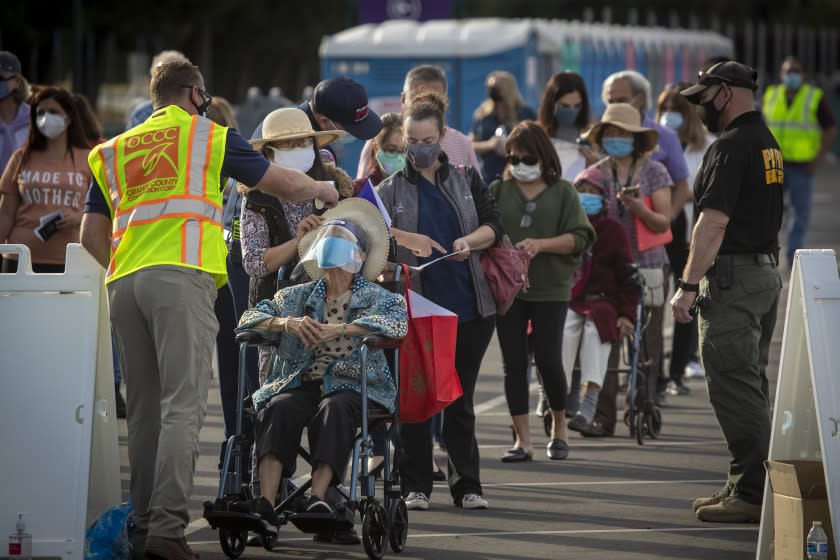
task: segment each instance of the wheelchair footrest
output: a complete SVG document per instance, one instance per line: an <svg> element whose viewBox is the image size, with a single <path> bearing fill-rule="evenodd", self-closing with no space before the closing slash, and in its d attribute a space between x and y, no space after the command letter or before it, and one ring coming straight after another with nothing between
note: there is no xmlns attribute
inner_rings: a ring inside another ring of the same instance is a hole
<svg viewBox="0 0 840 560"><path fill-rule="evenodd" d="M220 527L233 531L249 531L257 533L261 535L278 535L278 528L262 519L259 515L250 513L227 510L228 505L222 500L216 500L216 504L208 501L204 503L204 516L211 528L216 529Z"/></svg>
<svg viewBox="0 0 840 560"><path fill-rule="evenodd" d="M289 515L289 520L301 531L305 533L325 533L330 534L340 531L345 531L353 528L354 523L353 518L355 513L352 510L348 511L341 511L334 513L297 513Z"/></svg>

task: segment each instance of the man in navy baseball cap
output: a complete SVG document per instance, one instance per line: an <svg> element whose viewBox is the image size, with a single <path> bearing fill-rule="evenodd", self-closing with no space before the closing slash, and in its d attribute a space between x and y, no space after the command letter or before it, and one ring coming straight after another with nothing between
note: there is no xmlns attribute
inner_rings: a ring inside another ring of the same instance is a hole
<svg viewBox="0 0 840 560"><path fill-rule="evenodd" d="M320 82L315 88L311 99L301 107L310 117L316 129L325 130L340 129L359 139L367 140L376 136L382 128L380 117L368 107L368 96L363 86L346 76L333 78Z"/></svg>

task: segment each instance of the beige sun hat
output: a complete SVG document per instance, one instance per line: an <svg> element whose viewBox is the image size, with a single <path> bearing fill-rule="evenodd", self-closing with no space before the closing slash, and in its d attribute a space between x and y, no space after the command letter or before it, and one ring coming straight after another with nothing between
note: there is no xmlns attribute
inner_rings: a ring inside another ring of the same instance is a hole
<svg viewBox="0 0 840 560"><path fill-rule="evenodd" d="M297 108L280 108L269 113L263 121L262 138L248 141L258 150L267 143L280 140L290 140L300 138L313 138L319 148L324 146L344 136L345 132L340 130L314 131L306 113Z"/></svg>
<svg viewBox="0 0 840 560"><path fill-rule="evenodd" d="M600 144L601 132L605 126L612 125L642 137L644 144L641 152L649 152L655 149L658 143L658 132L654 129L641 126L641 116L639 112L634 106L624 103L608 104L600 121L594 125L585 135L586 139L594 143Z"/></svg>
<svg viewBox="0 0 840 560"><path fill-rule="evenodd" d="M360 273L369 280L376 280L384 269L387 261L389 245L389 236L388 229L382 215L376 207L366 200L359 198L349 198L339 202L336 206L326 211L322 216L326 221L333 220L343 220L351 223L354 228L362 230L360 234L366 238L361 241L367 245L365 260ZM299 258L303 260L316 239L320 227L307 232L300 240L298 247ZM303 265L311 280L321 278L324 274L314 260L303 261Z"/></svg>

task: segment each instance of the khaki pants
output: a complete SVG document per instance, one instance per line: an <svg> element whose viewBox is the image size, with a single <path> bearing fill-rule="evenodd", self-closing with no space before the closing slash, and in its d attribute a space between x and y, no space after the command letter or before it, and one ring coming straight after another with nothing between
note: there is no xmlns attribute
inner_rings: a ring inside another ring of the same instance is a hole
<svg viewBox="0 0 840 560"><path fill-rule="evenodd" d="M766 371L782 282L776 267L770 262L758 263L754 256L741 255L734 257L720 257L730 260L725 271L716 270L715 276L702 279L699 293L709 295L710 301L700 311L698 320L700 349L705 370L710 400L728 446L731 457L728 473L727 492L752 504L761 504L765 479L764 462L767 458L770 438L769 387Z"/></svg>
<svg viewBox="0 0 840 560"><path fill-rule="evenodd" d="M199 448L199 431L205 415L215 339L218 329L213 307L217 292L213 278L208 274L197 270L172 266L159 266L140 270L109 284L110 311L126 383L127 404L128 450L131 477L130 492L138 529L147 529L150 535L179 539L189 521L189 499L192 491L194 470Z"/></svg>

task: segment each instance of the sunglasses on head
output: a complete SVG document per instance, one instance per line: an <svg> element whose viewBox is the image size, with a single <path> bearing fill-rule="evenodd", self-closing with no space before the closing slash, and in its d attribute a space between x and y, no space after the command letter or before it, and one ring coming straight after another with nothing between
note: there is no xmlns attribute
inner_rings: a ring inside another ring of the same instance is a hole
<svg viewBox="0 0 840 560"><path fill-rule="evenodd" d="M511 154L507 154L507 162L514 166L523 163L526 165L536 165L539 161L539 157L531 155L526 155L520 158L520 157Z"/></svg>
<svg viewBox="0 0 840 560"><path fill-rule="evenodd" d="M536 204L534 201L530 201L525 204L524 208L524 212L521 218L520 223L520 228L527 228L531 226L533 221L531 215L536 208Z"/></svg>

